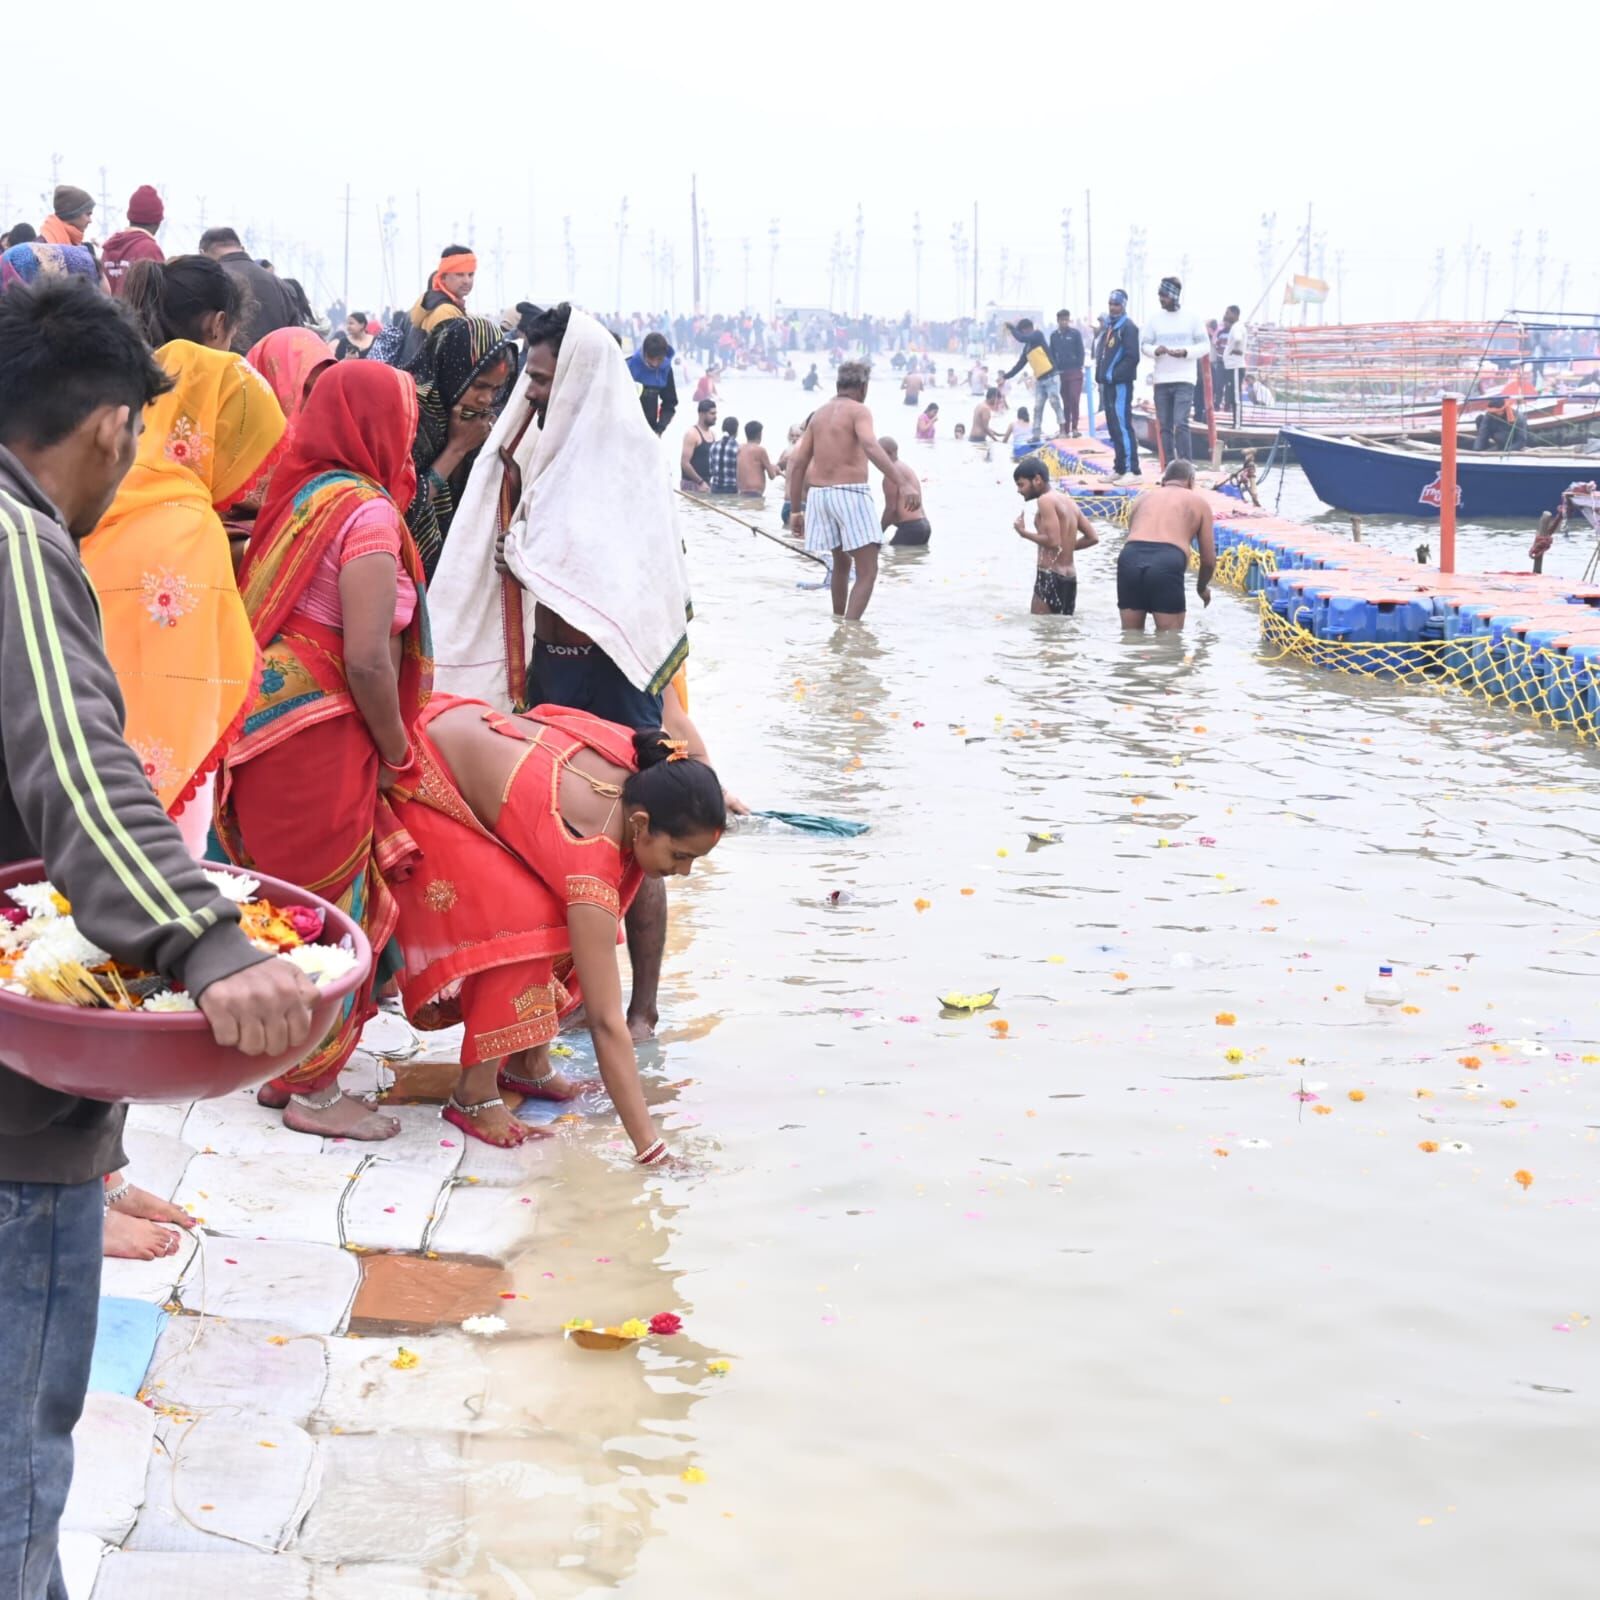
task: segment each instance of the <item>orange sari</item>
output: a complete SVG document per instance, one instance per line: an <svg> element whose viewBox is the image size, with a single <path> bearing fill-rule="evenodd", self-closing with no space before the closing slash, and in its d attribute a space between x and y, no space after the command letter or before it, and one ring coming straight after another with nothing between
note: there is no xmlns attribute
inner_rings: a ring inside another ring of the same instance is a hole
<svg viewBox="0 0 1600 1600"><path fill-rule="evenodd" d="M169 815L194 796L237 736L256 689L258 650L234 577L228 540L219 514L242 496L268 463L286 428L283 413L267 384L241 357L179 340L160 347L155 358L177 383L145 410L145 430L133 465L101 523L82 546L84 563L101 600L106 648L127 705L126 734Z"/></svg>

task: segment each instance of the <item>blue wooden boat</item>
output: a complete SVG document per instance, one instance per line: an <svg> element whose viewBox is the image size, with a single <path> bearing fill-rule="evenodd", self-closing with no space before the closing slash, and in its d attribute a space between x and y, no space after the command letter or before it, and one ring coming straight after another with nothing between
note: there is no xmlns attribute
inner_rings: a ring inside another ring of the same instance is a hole
<svg viewBox="0 0 1600 1600"><path fill-rule="evenodd" d="M1436 520L1442 498L1439 449L1402 446L1324 435L1297 427L1283 430L1317 497L1336 509L1363 514L1388 514ZM1575 482L1600 480L1600 457L1535 453L1478 453L1463 448L1457 455L1457 511L1463 519L1534 518L1558 506L1563 492Z"/></svg>

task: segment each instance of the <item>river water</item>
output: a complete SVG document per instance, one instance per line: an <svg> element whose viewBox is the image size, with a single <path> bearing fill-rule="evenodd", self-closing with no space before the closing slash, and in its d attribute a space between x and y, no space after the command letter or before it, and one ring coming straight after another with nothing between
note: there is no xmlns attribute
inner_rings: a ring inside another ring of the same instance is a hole
<svg viewBox="0 0 1600 1600"><path fill-rule="evenodd" d="M1115 532L1082 556L1076 618L1028 617L1033 549L1015 536L1010 463L948 439L972 402L941 390L944 440L906 453L925 476L934 540L926 552L892 552L864 624L836 627L805 563L704 509L684 512L695 594L692 705L726 782L754 805L861 819L872 831L845 841L767 828L737 832L673 894L661 1041L645 1060L680 1166L644 1176L626 1166L607 1115L553 1143L507 1335L493 1346L500 1431L472 1441L471 1582L482 1595L942 1599L1245 1600L1592 1595L1600 1565L1600 1279L1595 1264L1599 937L1590 924L1600 812L1592 751L1491 708L1260 660L1254 609L1222 593L1180 639L1123 638L1114 611ZM606 1321L677 1311L685 1331L620 1354L585 1354L558 1338L568 1316ZM724 413L763 420L774 456L807 400L794 385L752 378L724 386ZM1462 530L1462 567L1524 567L1528 528ZM1409 1007L1375 1014L1361 996L1380 961L1393 961ZM997 1005L973 1017L941 1012L941 993L999 988ZM878 426L909 438L912 414L882 382ZM1424 532L1369 520L1367 538L1409 549ZM1574 540L1553 552L1551 570L1580 571L1589 552ZM1291 472L1284 514L1319 510Z"/></svg>

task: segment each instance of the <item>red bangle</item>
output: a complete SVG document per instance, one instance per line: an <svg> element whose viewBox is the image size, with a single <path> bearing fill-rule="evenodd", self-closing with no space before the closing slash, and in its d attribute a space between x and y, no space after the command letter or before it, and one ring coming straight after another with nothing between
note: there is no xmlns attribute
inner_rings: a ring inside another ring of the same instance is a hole
<svg viewBox="0 0 1600 1600"><path fill-rule="evenodd" d="M407 747L403 761L399 764L391 763L380 754L380 760L394 772L398 775L404 775L411 772L417 766L417 756L414 742L408 741Z"/></svg>
<svg viewBox="0 0 1600 1600"><path fill-rule="evenodd" d="M654 1164L668 1155L665 1139L659 1138L634 1158L635 1164L643 1166Z"/></svg>

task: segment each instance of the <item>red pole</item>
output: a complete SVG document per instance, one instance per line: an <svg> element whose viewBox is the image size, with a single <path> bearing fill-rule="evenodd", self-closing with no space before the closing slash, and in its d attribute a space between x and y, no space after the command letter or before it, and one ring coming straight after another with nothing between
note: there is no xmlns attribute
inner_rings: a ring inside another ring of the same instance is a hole
<svg viewBox="0 0 1600 1600"><path fill-rule="evenodd" d="M1214 388L1211 362L1209 352L1200 359L1201 382L1208 421L1208 442L1212 468L1218 467L1221 459L1218 444Z"/></svg>
<svg viewBox="0 0 1600 1600"><path fill-rule="evenodd" d="M1441 433L1440 571L1449 575L1455 573L1455 550L1457 493L1457 433L1459 422L1459 398L1450 394L1442 399Z"/></svg>

